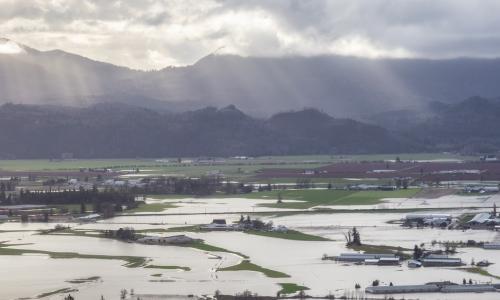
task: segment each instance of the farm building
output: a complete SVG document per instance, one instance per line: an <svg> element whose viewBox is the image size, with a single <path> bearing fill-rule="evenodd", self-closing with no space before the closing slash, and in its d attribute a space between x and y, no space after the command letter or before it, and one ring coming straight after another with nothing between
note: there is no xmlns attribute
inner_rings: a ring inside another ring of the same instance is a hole
<svg viewBox="0 0 500 300"><path fill-rule="evenodd" d="M420 220L423 221L429 219L447 219L451 220L452 218L453 217L449 214L421 214L418 213L414 214L410 214L406 215L405 219L409 221L413 221L415 222Z"/></svg>
<svg viewBox="0 0 500 300"><path fill-rule="evenodd" d="M452 216L448 214L408 214L405 219L405 225L435 226L439 226L444 227L449 225L452 221Z"/></svg>
<svg viewBox="0 0 500 300"><path fill-rule="evenodd" d="M470 293L477 292L475 293L484 292L498 292L497 286L490 284L477 284L465 285L449 284L441 285L430 283L422 285L412 285L390 286L373 286L365 288L365 292L373 294L392 294L415 293L434 293L438 292L445 293Z"/></svg>
<svg viewBox="0 0 500 300"><path fill-rule="evenodd" d="M382 257L378 260L378 264L376 265L399 265L400 259L399 257Z"/></svg>
<svg viewBox="0 0 500 300"><path fill-rule="evenodd" d="M434 284L426 284L424 285L411 285L389 286L372 286L365 288L365 292L373 294L391 294L414 293L428 293L439 292L441 288Z"/></svg>
<svg viewBox="0 0 500 300"><path fill-rule="evenodd" d="M496 249L500 250L500 242L493 242L491 243L485 243L483 246L484 249Z"/></svg>
<svg viewBox="0 0 500 300"><path fill-rule="evenodd" d="M466 293L477 292L475 293L484 292L496 292L497 290L494 285L488 284L475 284L473 285L448 285L441 288L441 292L446 293L462 293L462 292Z"/></svg>
<svg viewBox="0 0 500 300"><path fill-rule="evenodd" d="M422 263L420 261L414 260L409 260L408 263L408 267L411 268L417 268L422 266Z"/></svg>
<svg viewBox="0 0 500 300"><path fill-rule="evenodd" d="M368 259L368 263L373 262L376 260L378 265L380 259L384 258L386 262L387 262L391 261L388 259L397 259L399 262L399 257L398 257L393 254L370 254L350 253L343 253L339 256L334 256L334 260L338 261L349 262L366 262Z"/></svg>
<svg viewBox="0 0 500 300"><path fill-rule="evenodd" d="M460 266L463 264L461 259L459 258L451 258L445 255L430 255L420 260L422 264L422 265L426 267L441 266Z"/></svg>

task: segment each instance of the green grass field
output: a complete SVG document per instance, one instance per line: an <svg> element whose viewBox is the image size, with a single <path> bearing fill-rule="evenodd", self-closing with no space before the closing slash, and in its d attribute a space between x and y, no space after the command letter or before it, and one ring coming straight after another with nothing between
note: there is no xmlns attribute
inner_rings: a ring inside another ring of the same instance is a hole
<svg viewBox="0 0 500 300"><path fill-rule="evenodd" d="M411 255L408 253L412 251L412 249L401 247L392 246L384 245L375 245L363 244L359 246L357 245L351 245L347 247L349 248L358 251L362 251L365 253L373 253L392 254L396 254L403 258L404 259L410 259Z"/></svg>
<svg viewBox="0 0 500 300"><path fill-rule="evenodd" d="M167 162L155 159L91 159L57 160L40 159L30 160L0 160L0 170L17 171L46 171L77 170L81 168L108 168L116 170L126 170L139 168L141 172L145 173L196 176L203 175L211 171L217 170L228 176L236 178L244 178L255 175L255 171L264 168L307 168L318 167L340 161L367 161L390 160L394 159L398 157L403 160L461 159L466 160L476 159L476 157L470 157L444 153L422 153L406 154L401 154L348 155L316 155L294 156L271 156L259 157L247 160L240 160L228 158L222 164L214 165L196 165L188 161L195 161L192 159L183 159L184 163L178 164L175 159L170 158Z"/></svg>
<svg viewBox="0 0 500 300"><path fill-rule="evenodd" d="M55 252L40 250L23 249L15 248L10 248L7 246L17 246L15 245L8 245L0 242L0 255L13 255L36 254L43 254L47 255L51 258L56 259L72 259L76 258L87 259L98 259L117 260L121 260L125 262L123 266L131 268L135 268L144 266L147 261L146 257L130 256L121 256L99 255L82 254L73 252Z"/></svg>
<svg viewBox="0 0 500 300"><path fill-rule="evenodd" d="M69 288L63 288L61 289L56 290L49 292L43 293L37 296L36 298L41 299L39 298L44 298L55 295L60 294L74 292L78 291L77 289Z"/></svg>
<svg viewBox="0 0 500 300"><path fill-rule="evenodd" d="M158 269L174 270L178 270L189 271L192 269L188 267L174 266L156 265L148 265L143 268ZM160 275L161 277L161 274Z"/></svg>
<svg viewBox="0 0 500 300"><path fill-rule="evenodd" d="M286 278L290 277L290 276L284 273L277 271L265 268L262 267L252 263L248 260L243 260L240 264L224 268L218 269L218 271L253 271L262 273L268 277L273 278Z"/></svg>
<svg viewBox="0 0 500 300"><path fill-rule="evenodd" d="M298 285L294 283L278 283L281 287L282 289L278 292L281 294L292 294L301 291L309 290L309 288L307 287Z"/></svg>
<svg viewBox="0 0 500 300"><path fill-rule="evenodd" d="M496 279L500 279L500 276L494 275L483 269L479 267L468 267L464 268L459 268L459 270L463 270L469 273L478 274L484 276L490 277Z"/></svg>
<svg viewBox="0 0 500 300"><path fill-rule="evenodd" d="M234 254L244 258L249 258L248 256L241 253L232 251L219 247L207 244L203 242L198 242L194 243L188 244L184 247L188 247L204 251L213 252L225 252Z"/></svg>
<svg viewBox="0 0 500 300"><path fill-rule="evenodd" d="M329 241L329 239L318 236L308 234L293 230L289 230L288 232L280 232L260 231L253 230L249 231L245 231L245 233L250 234L268 237L292 240L301 241Z"/></svg>

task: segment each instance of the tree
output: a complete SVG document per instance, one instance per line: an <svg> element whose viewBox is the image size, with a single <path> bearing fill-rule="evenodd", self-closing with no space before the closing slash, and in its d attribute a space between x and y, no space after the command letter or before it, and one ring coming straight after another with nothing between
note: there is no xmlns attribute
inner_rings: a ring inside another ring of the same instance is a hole
<svg viewBox="0 0 500 300"><path fill-rule="evenodd" d="M360 234L355 226L354 228L353 226L352 233L352 243L355 245L361 245L361 239Z"/></svg>
<svg viewBox="0 0 500 300"><path fill-rule="evenodd" d="M345 233L344 235L346 239L346 244L349 246L353 245L360 246L361 244L361 239L360 234L356 227L353 227L353 229L348 231L346 235Z"/></svg>
<svg viewBox="0 0 500 300"><path fill-rule="evenodd" d="M278 194L278 198L277 203L280 204L282 203L282 195L280 191Z"/></svg>
<svg viewBox="0 0 500 300"><path fill-rule="evenodd" d="M86 210L86 206L84 202L81 202L80 207L80 212L81 214L85 214Z"/></svg>
<svg viewBox="0 0 500 300"><path fill-rule="evenodd" d="M416 245L414 247L413 255L413 259L417 260L417 259L421 258L421 257L423 254L423 250Z"/></svg>
<svg viewBox="0 0 500 300"><path fill-rule="evenodd" d="M120 299L124 299L126 298L128 293L126 289L122 289L120 293Z"/></svg>

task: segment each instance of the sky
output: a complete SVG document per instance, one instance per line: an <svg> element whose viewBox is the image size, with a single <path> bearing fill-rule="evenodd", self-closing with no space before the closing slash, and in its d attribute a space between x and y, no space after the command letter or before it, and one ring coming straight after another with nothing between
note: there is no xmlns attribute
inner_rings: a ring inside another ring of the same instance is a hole
<svg viewBox="0 0 500 300"><path fill-rule="evenodd" d="M4 37L40 50L60 49L98 60L142 70L160 69L169 66L188 65L213 52L246 56L325 55L335 54L374 58L387 57L403 58L410 57L435 58L470 57L500 57L500 0L367 0L363 1L347 0L155 0L0 0L0 37ZM0 51L12 51L13 45L0 47Z"/></svg>

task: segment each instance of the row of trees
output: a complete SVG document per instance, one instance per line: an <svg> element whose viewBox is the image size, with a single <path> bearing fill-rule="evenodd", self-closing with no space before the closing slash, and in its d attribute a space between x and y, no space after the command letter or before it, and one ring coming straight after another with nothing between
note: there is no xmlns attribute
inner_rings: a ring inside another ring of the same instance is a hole
<svg viewBox="0 0 500 300"><path fill-rule="evenodd" d="M58 192L54 192L21 190L16 201L20 204L43 204L47 205L56 204L70 204L93 203L109 203L127 205L135 202L135 195L129 191L122 190L108 189L99 192L95 187L90 190L85 190L83 189Z"/></svg>
<svg viewBox="0 0 500 300"><path fill-rule="evenodd" d="M155 178L144 178L142 181L143 186L140 187L136 186L129 189L136 194L170 194L201 195L210 195L216 192L216 190L222 186L221 178L212 176L203 176L199 178L189 178L167 177L161 177Z"/></svg>
<svg viewBox="0 0 500 300"><path fill-rule="evenodd" d="M119 228L118 230L105 230L103 233L104 236L110 238L116 238L122 240L135 240L137 237L135 231L135 229L131 227L127 227L123 228Z"/></svg>

